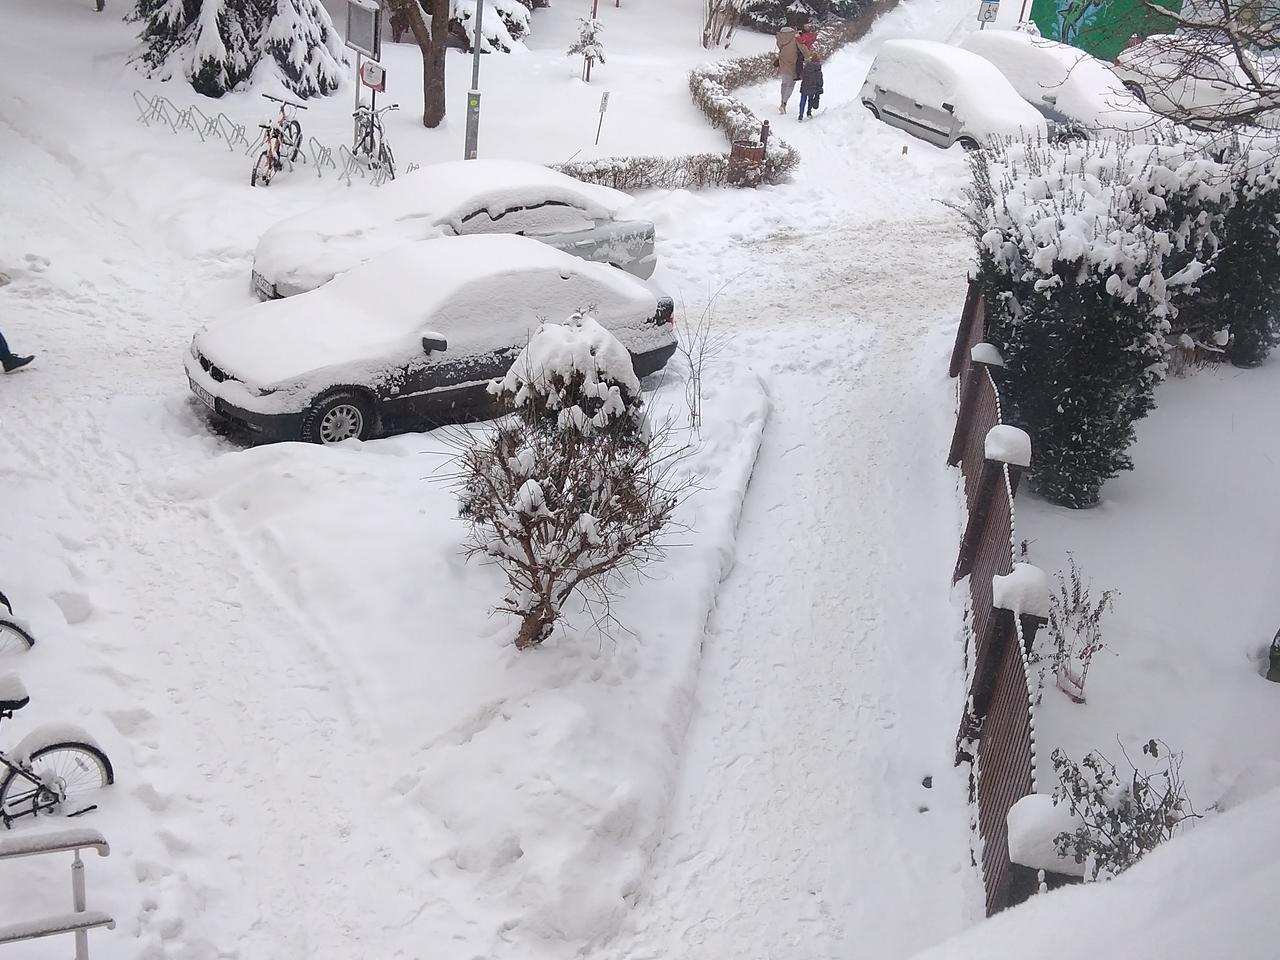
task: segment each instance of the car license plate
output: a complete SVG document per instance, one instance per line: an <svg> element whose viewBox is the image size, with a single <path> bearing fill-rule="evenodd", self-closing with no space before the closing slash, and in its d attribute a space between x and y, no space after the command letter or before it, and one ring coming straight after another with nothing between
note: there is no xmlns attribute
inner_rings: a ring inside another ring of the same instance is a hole
<svg viewBox="0 0 1280 960"><path fill-rule="evenodd" d="M274 299L275 295L274 287L267 279L257 272L255 270L252 275L252 282L254 291L261 299L266 300Z"/></svg>
<svg viewBox="0 0 1280 960"><path fill-rule="evenodd" d="M215 399L212 394L194 381L190 380L191 389L200 400L211 409L215 409Z"/></svg>

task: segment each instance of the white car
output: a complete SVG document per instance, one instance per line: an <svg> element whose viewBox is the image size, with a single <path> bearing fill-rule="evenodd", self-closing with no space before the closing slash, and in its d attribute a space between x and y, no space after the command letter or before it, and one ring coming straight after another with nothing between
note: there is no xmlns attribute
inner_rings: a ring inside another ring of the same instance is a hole
<svg viewBox="0 0 1280 960"><path fill-rule="evenodd" d="M320 286L338 274L404 244L432 238L502 233L528 236L584 259L607 263L646 280L655 269L654 223L626 217L634 199L619 191L582 182L538 164L504 160L468 160L431 165L400 178L372 192L280 221L263 234L255 252L251 286L260 300L291 296Z"/></svg>
<svg viewBox="0 0 1280 960"><path fill-rule="evenodd" d="M1134 96L1105 63L1074 47L1019 31L990 29L972 32L961 41L961 48L983 57L996 66L1021 97L1042 113L1050 123L1077 125L1085 130L1106 132L1129 131L1141 136L1149 130L1166 130L1169 124Z"/></svg>
<svg viewBox="0 0 1280 960"><path fill-rule="evenodd" d="M1199 127L1213 127L1224 110L1247 109L1258 98L1249 89L1249 83L1235 63L1235 53L1225 45L1207 44L1200 40L1186 41L1174 34L1153 35L1117 55L1114 70L1126 87L1156 112Z"/></svg>
<svg viewBox="0 0 1280 960"><path fill-rule="evenodd" d="M509 234L437 239L402 245L306 293L253 305L207 325L197 333L183 362L192 392L218 419L267 439L328 443L492 416L497 413L485 388L492 379L503 375L543 320L561 321L579 312L589 313L628 349L638 378L661 369L676 349L672 300L655 295L643 281L609 266L582 260L533 240Z"/></svg>
<svg viewBox="0 0 1280 960"><path fill-rule="evenodd" d="M1046 119L1022 98L994 65L976 54L945 44L926 40L902 39L885 41L875 57L859 96L862 102L878 119L946 149L956 142L967 147L981 146L999 138L1048 137Z"/></svg>

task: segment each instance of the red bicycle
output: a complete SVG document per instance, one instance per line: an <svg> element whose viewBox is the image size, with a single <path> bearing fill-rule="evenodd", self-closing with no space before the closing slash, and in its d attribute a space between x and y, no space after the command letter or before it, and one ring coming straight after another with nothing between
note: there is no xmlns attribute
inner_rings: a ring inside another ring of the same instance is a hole
<svg viewBox="0 0 1280 960"><path fill-rule="evenodd" d="M264 148L256 160L251 178L251 186L268 186L275 174L283 170L286 159L290 164L298 159L302 150L302 130L294 111L308 109L303 105L264 94L264 98L279 104L278 117L271 123L258 125L264 132Z"/></svg>

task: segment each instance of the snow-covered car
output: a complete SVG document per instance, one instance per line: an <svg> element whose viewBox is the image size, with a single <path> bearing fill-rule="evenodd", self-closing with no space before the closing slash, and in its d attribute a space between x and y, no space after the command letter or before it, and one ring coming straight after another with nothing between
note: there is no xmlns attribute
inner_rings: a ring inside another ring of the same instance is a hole
<svg viewBox="0 0 1280 960"><path fill-rule="evenodd" d="M1131 93L1105 63L1074 47L1020 31L991 29L969 33L960 43L961 48L982 57L996 66L1021 97L1042 113L1051 125L1071 124L1086 131L1130 131L1138 134L1167 127L1167 123Z"/></svg>
<svg viewBox="0 0 1280 960"><path fill-rule="evenodd" d="M876 118L945 149L956 143L968 147L981 146L997 138L1047 135L1046 119L1020 96L995 66L978 55L949 45L928 40L901 39L885 41L876 55L860 93L861 101Z"/></svg>
<svg viewBox="0 0 1280 960"><path fill-rule="evenodd" d="M296 296L255 304L207 325L196 334L183 361L192 391L217 417L265 438L330 443L434 425L485 418L496 413L486 389L489 380L504 374L542 320L561 321L578 312L588 312L629 350L639 378L661 369L676 349L672 300L658 296L643 282L610 266L584 261L530 239L507 234L429 240L405 245L346 272L321 287Z"/></svg>
<svg viewBox="0 0 1280 960"><path fill-rule="evenodd" d="M1127 88L1156 112L1179 119L1197 127L1214 127L1224 110L1237 110L1248 105L1256 96L1249 92L1249 83L1234 63L1234 53L1226 44L1210 44L1198 39L1183 39L1175 34L1152 35L1117 55L1113 69Z"/></svg>
<svg viewBox="0 0 1280 960"><path fill-rule="evenodd" d="M261 300L286 297L316 288L342 272L407 243L434 238L503 233L528 236L583 259L610 264L645 280L656 269L654 223L625 215L635 201L622 192L582 182L535 163L504 160L468 160L429 165L366 194L283 220L269 228L259 241L253 258L252 289Z"/></svg>

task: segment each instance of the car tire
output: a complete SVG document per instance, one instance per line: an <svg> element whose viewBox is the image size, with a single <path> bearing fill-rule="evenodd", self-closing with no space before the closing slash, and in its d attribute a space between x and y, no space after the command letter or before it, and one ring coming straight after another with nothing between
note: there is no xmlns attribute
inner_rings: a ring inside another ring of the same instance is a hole
<svg viewBox="0 0 1280 960"><path fill-rule="evenodd" d="M325 445L337 443L347 439L367 439L373 435L373 408L367 397L352 391L342 391L324 396L311 405L303 416L301 435L302 441Z"/></svg>
<svg viewBox="0 0 1280 960"><path fill-rule="evenodd" d="M965 136L961 136L954 142L967 152L971 152L980 149L979 143L971 137Z"/></svg>
<svg viewBox="0 0 1280 960"><path fill-rule="evenodd" d="M881 119L880 110L872 103L864 101L863 104L866 108L876 120Z"/></svg>

